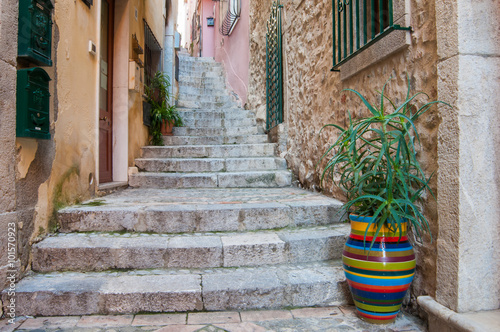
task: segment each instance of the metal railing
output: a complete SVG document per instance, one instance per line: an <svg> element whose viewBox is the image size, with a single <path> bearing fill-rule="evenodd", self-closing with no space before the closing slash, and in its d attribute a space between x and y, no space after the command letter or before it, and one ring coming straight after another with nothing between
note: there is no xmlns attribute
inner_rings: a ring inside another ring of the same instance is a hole
<svg viewBox="0 0 500 332"><path fill-rule="evenodd" d="M341 65L392 31L397 30L411 30L411 27L403 27L394 23L393 0L332 0L333 36L333 66L332 71L337 71Z"/></svg>
<svg viewBox="0 0 500 332"><path fill-rule="evenodd" d="M267 23L266 44L266 129L268 130L283 122L283 79L282 56L282 41L281 18L281 10L282 6L279 0L273 2L270 18Z"/></svg>

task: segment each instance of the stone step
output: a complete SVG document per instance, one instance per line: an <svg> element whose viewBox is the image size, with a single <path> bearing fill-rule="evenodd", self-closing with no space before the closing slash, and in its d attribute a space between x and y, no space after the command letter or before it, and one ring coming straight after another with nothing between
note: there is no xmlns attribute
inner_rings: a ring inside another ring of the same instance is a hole
<svg viewBox="0 0 500 332"><path fill-rule="evenodd" d="M179 69L182 70L207 70L216 69L220 70L223 69L222 63L221 63L214 61L204 61L206 62L200 61L180 61L179 65Z"/></svg>
<svg viewBox="0 0 500 332"><path fill-rule="evenodd" d="M82 205L61 209L58 213L58 219L61 232L123 232L185 233L206 232L225 232L272 229L291 227L317 226L334 224L340 222L342 203L337 200L296 188L288 188L195 189L128 189L108 195Z"/></svg>
<svg viewBox="0 0 500 332"><path fill-rule="evenodd" d="M204 103L227 103L232 102L232 98L231 96L227 94L223 95L215 95L205 94L201 95L197 94L187 94L183 93L178 95L178 103L181 104L185 104L189 102Z"/></svg>
<svg viewBox="0 0 500 332"><path fill-rule="evenodd" d="M16 316L49 316L105 314L118 314L146 312L170 312L262 309L273 309L298 306L302 307L311 306L343 305L350 302L340 261L329 261L317 263L294 265L281 265L246 268L220 268L205 270L138 270L126 272L93 272L87 273L65 272L56 272L48 274L34 274L23 279L16 285ZM2 296L7 306L7 292L3 291Z"/></svg>
<svg viewBox="0 0 500 332"><path fill-rule="evenodd" d="M183 268L206 268L254 266L321 261L341 258L343 245L349 230L346 224L320 227L310 227L301 229L234 233L211 233L179 235L132 233L121 234L99 233L79 233L59 234L47 238L33 246L33 259L32 270L39 272L68 271L101 271L113 269Z"/></svg>
<svg viewBox="0 0 500 332"><path fill-rule="evenodd" d="M230 98L232 97L226 97L228 98L223 101L205 101L197 100L199 101L189 100L178 100L177 102L177 106L179 107L199 109L219 109L235 107L237 106L235 101Z"/></svg>
<svg viewBox="0 0 500 332"><path fill-rule="evenodd" d="M249 144L268 143L268 139L267 135L262 134L260 135L230 136L164 136L163 141L165 145L211 145L234 144Z"/></svg>
<svg viewBox="0 0 500 332"><path fill-rule="evenodd" d="M196 87L192 85L183 83L179 83L179 94L208 95L216 95L218 96L229 95L225 87L226 86L212 86L200 87Z"/></svg>
<svg viewBox="0 0 500 332"><path fill-rule="evenodd" d="M200 88L205 88L218 89L226 86L226 82L224 76L216 77L204 77L184 76L179 76L179 85L186 86L190 86Z"/></svg>
<svg viewBox="0 0 500 332"><path fill-rule="evenodd" d="M205 63L210 64L217 64L217 63L213 57L195 57L188 55L190 56L179 55L180 63L194 63L201 64Z"/></svg>
<svg viewBox="0 0 500 332"><path fill-rule="evenodd" d="M240 158L140 158L135 160L135 164L141 171L152 172L230 172L258 170L273 170L282 169L286 170L286 159L275 157L261 157L245 158Z"/></svg>
<svg viewBox="0 0 500 332"><path fill-rule="evenodd" d="M236 127L214 128L207 128L185 127L173 127L173 135L178 136L231 136L254 135L259 134L259 128L256 126L248 126L244 127Z"/></svg>
<svg viewBox="0 0 500 332"><path fill-rule="evenodd" d="M275 143L263 143L259 144L246 144L224 145L205 145L183 146L146 146L142 148L142 157L145 158L227 158L250 157L269 157L274 156Z"/></svg>
<svg viewBox="0 0 500 332"><path fill-rule="evenodd" d="M161 189L176 188L270 188L291 186L292 177L291 172L287 170L260 170L262 171L226 172L186 173L163 173L143 172L131 175L129 178L129 186L136 188L157 188Z"/></svg>
<svg viewBox="0 0 500 332"><path fill-rule="evenodd" d="M187 117L188 118L182 118L184 127L199 128L223 128L228 127L226 128L241 127L255 127L257 124L255 119L248 118L236 119L206 118L208 119L195 119Z"/></svg>
<svg viewBox="0 0 500 332"><path fill-rule="evenodd" d="M181 70L179 70L179 77L183 77L206 78L217 78L222 77L224 76L224 72L222 68L212 68L208 70L203 69Z"/></svg>
<svg viewBox="0 0 500 332"><path fill-rule="evenodd" d="M246 110L237 108L232 108L216 110L214 109L207 109L185 108L177 108L177 110L183 119L185 118L202 119L208 119L212 118L223 119L244 119L248 118L252 119L255 118L255 112L250 110Z"/></svg>

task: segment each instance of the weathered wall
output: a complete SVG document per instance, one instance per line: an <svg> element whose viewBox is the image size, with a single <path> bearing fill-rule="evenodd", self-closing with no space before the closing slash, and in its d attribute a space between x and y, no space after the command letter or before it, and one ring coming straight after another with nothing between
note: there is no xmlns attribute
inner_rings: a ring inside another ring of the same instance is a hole
<svg viewBox="0 0 500 332"><path fill-rule="evenodd" d="M200 21L202 28L202 57L215 57L215 42L217 33L216 25L212 26L207 26L207 17L215 17L214 12L214 4L216 3L211 0L203 0L201 3L202 8Z"/></svg>
<svg viewBox="0 0 500 332"><path fill-rule="evenodd" d="M147 145L148 135L148 131L147 127L143 125L142 94L133 91L129 91L128 100L128 130L129 134L128 143L128 166L134 166L134 160L140 156L140 147ZM158 23L150 17L152 1L145 2L138 0L129 0L130 7L129 26L129 39L135 33L140 45L145 50L144 25L143 19L145 18L158 41L163 44L162 36L163 31L157 35ZM129 59L133 59L134 53L132 47L132 42L130 42L129 51ZM140 59L144 62L144 55L139 55ZM141 74L144 80L144 69L141 69ZM147 12L148 17L144 16ZM136 9L137 11L137 19L136 16Z"/></svg>
<svg viewBox="0 0 500 332"><path fill-rule="evenodd" d="M39 140L37 153L25 179L18 181L18 188L25 183L26 188L18 190L18 195L22 190L28 195L38 195L38 199L30 200L36 202L33 239L41 233L52 230L56 225L53 219L55 210L61 207L89 197L95 193L95 184L97 121L97 88L99 65L98 58L88 52L88 40L97 43L99 32L97 25L99 13L95 5L90 9L81 2L56 1L53 18L55 32L53 60L55 65L48 71L53 81L53 87L51 100L53 111L51 118L52 139L48 141ZM23 154L32 152L21 143L18 152L18 160L23 160ZM43 183L37 185L41 175L45 173L50 174ZM52 154L53 163L46 158Z"/></svg>
<svg viewBox="0 0 500 332"><path fill-rule="evenodd" d="M243 105L247 102L249 75L249 59L250 55L249 46L249 19L250 1L246 0L241 0L241 15L230 36L223 36L219 33L217 33L215 42L216 50L215 58L217 62L222 62L225 68L227 84L228 88L233 91L240 99ZM219 22L216 22L216 26L219 26ZM218 7L216 11L218 15ZM219 20L224 19L218 17Z"/></svg>
<svg viewBox="0 0 500 332"><path fill-rule="evenodd" d="M15 137L16 109L15 83L17 69L34 66L26 62L17 63L17 39L18 1L0 0L0 46L2 50L0 57L0 143L0 163L0 178L2 182L0 189L0 228L2 235L0 239L1 253L0 266L1 284L6 280L2 275L7 269L7 226L11 223L17 223L16 247L22 272L29 267L31 244L47 233L57 228L55 212L60 208L91 197L96 191L98 143L98 106L99 62L97 57L88 51L89 40L99 45L100 4L96 3L89 8L81 1L55 1L53 16L53 67L44 67L52 80L50 84L50 130L52 137L49 141ZM133 166L133 157L139 155L140 147L147 142L147 129L142 124L142 106L134 108L134 99L130 103L128 88L128 70L129 46L127 41L124 53L126 61L115 69L122 74L120 83L125 89L125 98L121 99L115 95L114 104L125 103L125 114L141 114L130 118L131 124L125 122L134 149L130 162ZM159 37L163 35L164 26L158 27L163 17L157 10L152 20L156 30L160 29ZM144 36L142 20L145 13L143 8L139 7L141 13L138 36ZM127 10L126 39L130 39L129 22L129 13ZM131 98L142 100L140 94L130 93ZM162 8L160 0L151 0L152 5L158 5ZM128 156L125 151L125 170ZM120 47L115 47L115 53L121 51Z"/></svg>
<svg viewBox="0 0 500 332"><path fill-rule="evenodd" d="M17 24L18 2L14 0L0 0L0 50L0 102L0 210L0 288L7 286L7 274L13 267L9 266L8 247L8 235L9 227L14 223L17 230L16 195L15 188L16 170L15 153L16 145L15 141L16 101L15 96L17 41Z"/></svg>
<svg viewBox="0 0 500 332"><path fill-rule="evenodd" d="M287 128L286 155L288 165L297 176L301 185L307 188L319 188L320 173L315 167L323 153L336 137L334 130L326 130L318 134L323 125L330 123L346 125L348 109L355 117L366 111L360 101L352 93L340 92L346 88L356 89L374 103L378 101L376 90L380 90L387 79L393 77L386 90L387 95L400 102L406 95L406 76L410 78L413 91L425 91L432 100L437 96L436 49L436 33L434 0L410 1L410 19L413 30L409 47L359 72L345 80L341 80L340 73L331 72L332 62L332 0L296 0L283 2L284 96L284 124ZM256 110L262 124L265 120L265 29L270 10L270 1L258 0L250 3L250 66L249 107ZM427 175L437 171L437 130L441 118L434 108L421 118L418 125L421 136L422 147L418 157ZM418 257L417 275L413 284L412 296L423 294L434 295L436 286L436 242L427 242L423 245L417 245ZM424 204L424 209L434 234L437 234L437 209L435 200L429 199ZM324 187L325 193L342 199L342 193L329 184ZM436 192L436 175L429 185Z"/></svg>

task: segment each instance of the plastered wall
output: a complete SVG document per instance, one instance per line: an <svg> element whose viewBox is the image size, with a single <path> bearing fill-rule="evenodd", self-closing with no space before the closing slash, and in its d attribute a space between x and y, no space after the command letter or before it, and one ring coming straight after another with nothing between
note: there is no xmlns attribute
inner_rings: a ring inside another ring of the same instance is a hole
<svg viewBox="0 0 500 332"><path fill-rule="evenodd" d="M0 283L6 281L5 275L11 266L7 264L7 236L9 224L16 223L16 255L15 270L21 274L30 267L30 246L47 234L57 229L56 213L58 209L88 199L96 194L98 181L98 105L99 65L98 56L89 53L89 40L99 47L100 29L100 1L94 1L94 5L89 8L81 1L55 0L53 14L52 67L43 67L50 76L50 140L16 138L16 70L34 66L26 62L17 62L17 36L18 2L13 0L0 0L0 91L0 179L3 183L0 187ZM129 10L133 0L117 4L119 15L115 19L115 30L121 34L115 43L115 72L119 73L113 87L115 93L113 102L124 110L119 115L125 115L125 130L114 135L115 143L125 139L124 163L120 164L125 170L134 163L134 158L140 154L140 147L146 144L148 139L147 128L142 123L142 95L128 90L128 60L131 56L129 42L132 33L136 33L144 41L144 26L142 20L145 16L162 45L164 32L163 13L153 8L165 8L161 0L137 1L139 16L136 24L131 28L134 12Z"/></svg>
<svg viewBox="0 0 500 332"><path fill-rule="evenodd" d="M90 197L95 192L96 138L96 129L97 115L95 111L97 103L96 85L98 70L98 59L87 51L89 40L97 42L98 31L95 23L97 19L95 6L90 9L81 2L56 1L53 16L53 66L44 68L52 79L50 84L51 102L50 115L51 121L50 130L52 136L51 140L38 140L26 138L16 138L16 208L18 212L19 236L19 255L24 268L29 262L29 248L38 236L57 228L54 213L60 207L77 202Z"/></svg>
<svg viewBox="0 0 500 332"><path fill-rule="evenodd" d="M410 45L398 52L342 81L340 73L331 72L332 62L332 0L295 0L283 2L284 98L284 124L271 132L272 136L278 136L285 141L280 152L287 159L288 165L297 176L299 184L306 188L320 190L320 169L315 168L321 156L334 141L336 134L334 130L326 130L319 134L322 126L329 123L346 125L348 109L355 118L366 112L361 102L353 94L341 91L346 88L356 89L374 103L379 100L376 90L380 90L385 82L392 77L385 94L400 102L405 96L409 77L413 92L424 91L434 100L437 96L437 64L435 10L433 0L410 1L410 21L413 31L410 36ZM265 42L266 22L269 17L271 2L262 0L250 1L250 53L249 108L256 109L260 124L265 124ZM426 174L437 172L437 130L441 120L437 109L432 109L419 120L418 126L422 145L418 157ZM436 242L426 241L423 245L417 244L418 258L417 274L411 290L413 298L421 294L436 294ZM424 201L424 212L430 222L433 233L437 235L437 204L432 198ZM342 199L344 194L337 188L327 182L322 188L323 193ZM429 186L436 192L437 177L435 175Z"/></svg>
<svg viewBox="0 0 500 332"><path fill-rule="evenodd" d="M164 47L164 38L165 23L163 13L165 2L164 0L149 0L145 1L139 0L129 0L130 12L130 37L135 33L140 44L143 49L145 48L144 31L144 21L145 19L161 47ZM128 148L128 166L134 166L136 158L140 157L140 150L142 146L147 145L149 136L148 129L143 123L143 112L142 105L143 99L142 94L131 90L128 99L129 104L128 123L129 141ZM129 59L133 58L132 42L130 42L129 51ZM140 55L141 60L144 61L144 55ZM141 70L144 79L144 70ZM137 11L137 19L136 16L136 9Z"/></svg>
<svg viewBox="0 0 500 332"><path fill-rule="evenodd" d="M250 55L249 46L249 18L250 0L241 0L241 15L230 36L223 36L217 32L215 39L215 60L223 63L226 74L227 84L228 88L236 94L241 101L242 106L246 104L248 95L249 73L249 59ZM216 26L219 26L220 22L216 22ZM224 19L217 16L219 20ZM218 15L218 6L216 12Z"/></svg>

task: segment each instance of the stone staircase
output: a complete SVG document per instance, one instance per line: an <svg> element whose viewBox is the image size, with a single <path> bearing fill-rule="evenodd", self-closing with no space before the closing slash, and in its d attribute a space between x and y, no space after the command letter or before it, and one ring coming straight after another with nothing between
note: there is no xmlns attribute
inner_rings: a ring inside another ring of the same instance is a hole
<svg viewBox="0 0 500 332"><path fill-rule="evenodd" d="M263 309L303 306L338 305L349 302L340 259L348 227L339 221L340 202L318 194L291 187L291 174L286 168L286 161L274 155L275 144L269 143L256 124L253 112L241 109L225 88L222 67L213 60L182 56L179 107L186 126L174 129L174 136L164 137L165 147L143 147L143 157L135 161L140 172L129 177L131 188L60 211L58 215L61 230L33 246L32 273L19 282L16 289L16 314L38 316L228 310Z"/></svg>

